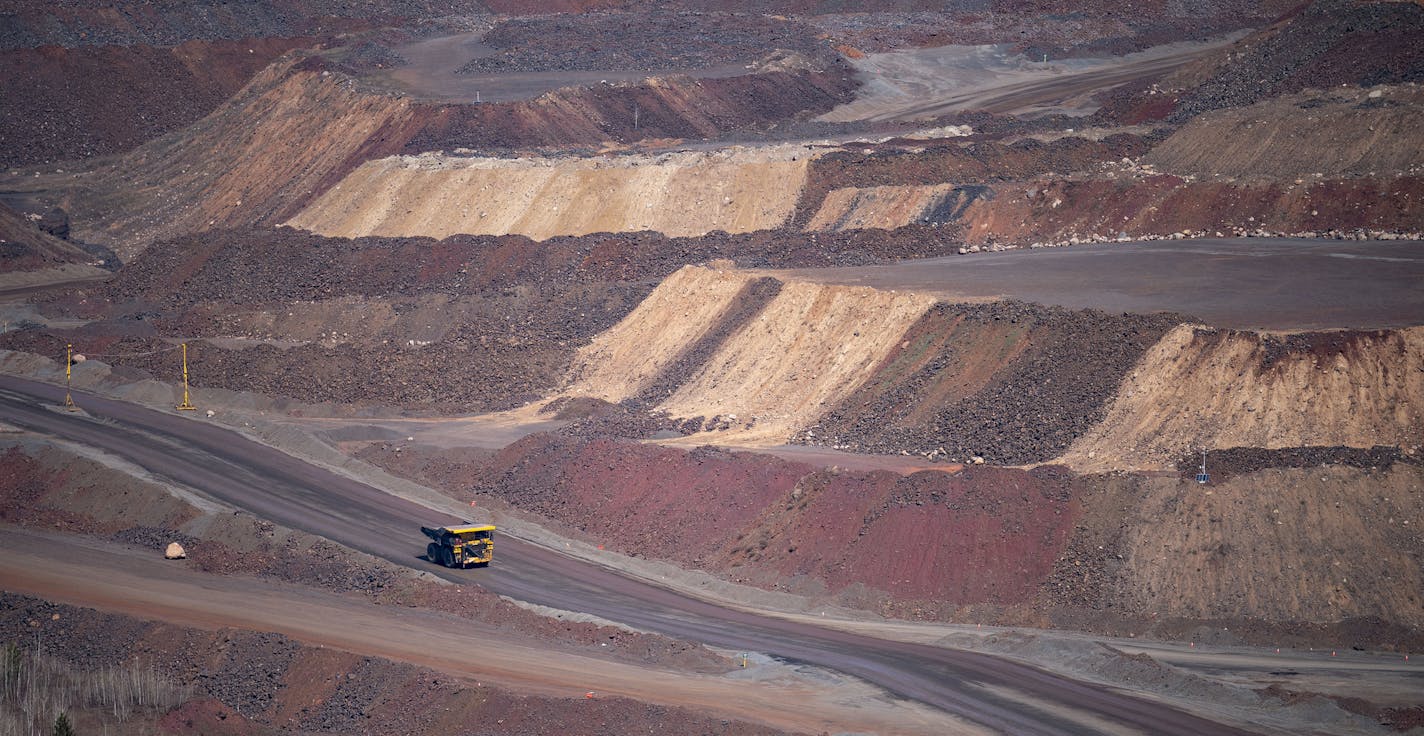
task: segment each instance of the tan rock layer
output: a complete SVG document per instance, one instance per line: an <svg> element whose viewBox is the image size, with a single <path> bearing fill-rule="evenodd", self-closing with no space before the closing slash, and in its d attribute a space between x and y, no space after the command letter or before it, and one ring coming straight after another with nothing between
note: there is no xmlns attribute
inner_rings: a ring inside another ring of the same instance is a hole
<svg viewBox="0 0 1424 736"><path fill-rule="evenodd" d="M929 296L865 288L789 282L736 332L720 342L716 350L658 407L676 417L729 417L733 429L716 434L721 441L781 444L799 429L841 401L863 383L935 301ZM616 402L635 395L715 325L715 319L729 311L731 302L756 275L688 266L667 279L638 309L580 353L568 395L588 395ZM707 438L695 434L689 441L705 442Z"/></svg>
<svg viewBox="0 0 1424 736"><path fill-rule="evenodd" d="M689 154L679 156L549 160L529 159L454 158L432 155L386 158L365 163L286 224L330 236L427 236L442 238L455 234L524 235L539 240L562 235L582 235L599 232L657 231L673 236L694 236L717 230L737 233L778 227L790 217L806 177L807 157L775 148L757 155Z"/></svg>
<svg viewBox="0 0 1424 736"><path fill-rule="evenodd" d="M1199 448L1398 445L1407 449L1424 445L1424 328L1371 332L1313 333L1297 336L1274 336L1243 332L1209 330L1183 325L1170 332L1144 356L1109 407L1106 419L1074 443L1060 460L1078 469L1095 470L1160 467Z"/></svg>
<svg viewBox="0 0 1424 736"><path fill-rule="evenodd" d="M682 353L685 347L698 341L715 326L716 321L748 280L742 273L706 268L684 267L666 279L626 317L613 327L594 338L589 345L579 350L570 372L571 380L565 392L570 395L595 397L610 402L618 402L638 395Z"/></svg>

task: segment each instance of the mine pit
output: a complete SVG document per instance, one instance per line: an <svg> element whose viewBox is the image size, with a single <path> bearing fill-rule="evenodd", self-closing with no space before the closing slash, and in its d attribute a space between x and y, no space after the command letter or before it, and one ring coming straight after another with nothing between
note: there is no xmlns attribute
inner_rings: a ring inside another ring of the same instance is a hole
<svg viewBox="0 0 1424 736"><path fill-rule="evenodd" d="M1401 733L1424 724L1417 680L1424 640L1424 180L1419 3L1322 1L1133 6L908 9L875 2L850 14L825 3L659 7L483 3L462 8L254 1L233 4L17 3L0 35L0 639L0 733L804 734ZM494 542L488 566L435 565L420 527L478 528Z"/></svg>

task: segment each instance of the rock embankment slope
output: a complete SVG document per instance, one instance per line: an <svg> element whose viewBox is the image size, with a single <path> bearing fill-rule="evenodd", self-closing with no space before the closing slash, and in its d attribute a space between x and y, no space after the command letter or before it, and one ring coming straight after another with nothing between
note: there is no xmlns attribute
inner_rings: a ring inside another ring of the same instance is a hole
<svg viewBox="0 0 1424 736"><path fill-rule="evenodd" d="M526 146L597 147L650 137L715 138L732 130L755 129L826 107L851 93L855 82L839 70L785 69L772 64L733 78L693 80L684 77L646 79L644 83L561 89L530 100L474 105L432 103L375 92L319 55L287 55L258 74L232 98L200 121L138 147L116 160L99 160L88 171L58 172L36 180L13 173L7 185L73 202L76 235L87 241L113 248L126 262L153 242L220 227L278 226L370 160L475 145L487 151ZM737 167L738 154L704 154L707 165L716 171L675 165L590 167L583 171L582 186L592 192L611 185L629 199L619 216L600 220L599 211L584 195L561 193L556 182L545 188L533 164L518 178L526 188L522 196L539 199L541 190L552 190L537 206L554 207L556 217L520 208L520 191L452 219L420 208L430 196L479 197L490 193L463 191L458 182L404 177L421 168L373 164L334 194L314 222L323 232L581 233L654 227L692 235L712 230L742 232L778 226L790 217L806 169L790 147L748 156L767 163L763 169ZM367 186L372 194L398 199L401 210L346 211L342 195L358 197ZM484 174L480 184L516 175L509 170ZM472 164L468 173L477 179L487 162ZM458 185L449 194L432 188L444 182ZM672 206L676 217L664 217L660 212ZM481 225L480 211L494 218ZM340 216L353 216L354 223L341 223ZM652 201L633 201L657 193Z"/></svg>
<svg viewBox="0 0 1424 736"><path fill-rule="evenodd" d="M1279 448L1309 446L1397 446L1412 450L1424 446L1424 328L1363 332L1334 332L1273 335L1183 325L1173 330L1147 352L1118 391L1103 421L1077 440L1060 460L1077 468L1109 470L1159 467L1198 449L1237 447Z"/></svg>
<svg viewBox="0 0 1424 736"><path fill-rule="evenodd" d="M82 239L111 246L126 261L155 240L208 229L260 223L277 224L291 215L301 204L367 158L397 152L424 121L419 108L408 100L362 93L337 75L304 67L301 60L289 59L267 68L217 111L190 127L152 141L93 173L80 185L91 195L76 200L76 230Z"/></svg>
<svg viewBox="0 0 1424 736"><path fill-rule="evenodd" d="M192 123L214 110L277 57L291 49L318 44L317 38L299 37L204 41L191 41L175 46L88 46L70 49L54 46L0 51L0 96L11 102L0 113L0 167L8 168L121 152Z"/></svg>
<svg viewBox="0 0 1424 736"><path fill-rule="evenodd" d="M561 235L652 230L671 236L696 236L715 230L737 233L777 228L790 218L805 179L809 157L800 145L766 149L602 158L520 159L465 158L430 154L384 158L363 164L285 224L330 236L426 236L441 238L454 234L523 235L539 240Z"/></svg>
<svg viewBox="0 0 1424 736"><path fill-rule="evenodd" d="M1392 330L1272 334L1187 326L1175 315L1114 315L1009 302L949 304L916 292L768 279L754 272L688 266L665 280L631 313L579 351L563 395L589 397L668 413L696 432L684 442L754 445L794 442L889 454L904 453L962 460L978 455L992 463L1023 464L1053 460L1087 470L1160 469L1197 448L1335 446L1424 446L1424 333L1417 327Z"/></svg>
<svg viewBox="0 0 1424 736"><path fill-rule="evenodd" d="M1414 233L1424 228L1418 201L1424 194L1424 158L1418 146L1424 88L1403 84L1308 91L1200 115L1149 149L1140 138L1135 149L1120 139L1116 146L1056 143L1052 146L982 147L970 160L994 161L998 172L954 164L954 157L941 156L945 164L926 170L921 160L929 154L865 157L869 176L848 177L835 169L849 154L828 155L813 164L806 191L822 197L805 196L797 220L813 231L871 228L889 229L925 223L957 228L969 245L1020 245L1170 236L1180 233L1322 233L1355 229ZM1110 156L1113 147L1126 155Z"/></svg>
<svg viewBox="0 0 1424 736"><path fill-rule="evenodd" d="M1367 467L1256 468L1202 487L1189 476L1116 473L1079 476L1054 465L1033 469L950 466L908 474L826 468L756 453L538 434L509 445L487 463L443 470L482 496L495 497L559 523L571 534L614 550L712 572L734 581L901 617L1068 627L1103 632L1282 646L1362 646L1399 650L1419 645L1424 604L1420 597L1420 464L1397 460ZM387 450L391 462L414 461Z"/></svg>
<svg viewBox="0 0 1424 736"><path fill-rule="evenodd" d="M1424 173L1424 150L1418 143L1424 136L1421 112L1424 108L1424 87L1409 85L1311 91L1260 102L1253 105L1213 111L1194 118L1140 160L1144 163L1174 174L1207 177L1263 178L1393 176Z"/></svg>

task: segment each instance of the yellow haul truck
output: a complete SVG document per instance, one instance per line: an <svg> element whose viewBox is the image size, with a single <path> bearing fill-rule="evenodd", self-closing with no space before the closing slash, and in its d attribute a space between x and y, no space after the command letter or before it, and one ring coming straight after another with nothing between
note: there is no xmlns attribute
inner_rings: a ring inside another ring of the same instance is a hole
<svg viewBox="0 0 1424 736"><path fill-rule="evenodd" d="M421 527L422 532L434 541L427 545L426 555L429 560L448 567L464 568L474 566L486 566L491 562L493 554L493 534L496 528L494 525L468 525L441 527L437 528Z"/></svg>

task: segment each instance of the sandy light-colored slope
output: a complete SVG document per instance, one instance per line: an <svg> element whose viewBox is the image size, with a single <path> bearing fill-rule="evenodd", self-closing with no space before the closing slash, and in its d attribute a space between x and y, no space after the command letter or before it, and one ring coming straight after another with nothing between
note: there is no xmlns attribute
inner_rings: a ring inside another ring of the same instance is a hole
<svg viewBox="0 0 1424 736"><path fill-rule="evenodd" d="M601 334L578 352L571 374L574 378L567 391L571 395L596 397L611 402L621 401L641 393L684 349L707 333L743 287L747 279L741 273L708 268L684 267L669 277L617 325Z"/></svg>
<svg viewBox="0 0 1424 736"><path fill-rule="evenodd" d="M1201 448L1398 445L1407 449L1424 445L1424 328L1369 332L1307 333L1291 337L1222 330L1207 330L1183 324L1147 352L1110 405L1105 419L1073 444L1060 460L1079 470L1155 469Z"/></svg>
<svg viewBox="0 0 1424 736"><path fill-rule="evenodd" d="M874 368L935 302L933 297L901 292L789 282L757 318L731 339L661 407L675 416L737 416L740 430L734 432L738 441L781 443L840 401L872 375Z"/></svg>
<svg viewBox="0 0 1424 736"><path fill-rule="evenodd" d="M753 317L708 348L708 354L689 364L687 354L697 341L717 327L718 317L732 311L731 303L758 274L687 266L668 279L636 310L581 353L567 394L594 396L615 402L643 392L662 369L677 361L691 368L686 375L671 377L668 397L656 407L676 417L724 417L732 429L716 433L720 441L779 444L854 391L936 301L925 295L860 287L788 282ZM709 438L699 433L687 441L706 442Z"/></svg>
<svg viewBox="0 0 1424 736"><path fill-rule="evenodd" d="M522 234L540 240L562 235L651 230L675 236L701 235L713 230L743 232L778 227L790 217L805 180L809 153L797 145L765 149L581 159L528 159L460 158L431 154L391 157L364 164L286 224L331 236L429 236L440 238L455 234Z"/></svg>

